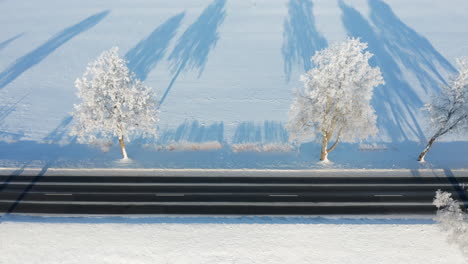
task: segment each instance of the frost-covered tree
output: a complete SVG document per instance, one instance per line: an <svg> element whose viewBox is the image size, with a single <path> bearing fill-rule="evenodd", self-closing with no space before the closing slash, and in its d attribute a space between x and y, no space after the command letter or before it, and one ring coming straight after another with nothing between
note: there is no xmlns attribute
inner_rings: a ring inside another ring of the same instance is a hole
<svg viewBox="0 0 468 264"><path fill-rule="evenodd" d="M292 139L301 141L307 138L313 137L317 140L321 140L322 145L320 160L326 161L328 155L337 145L339 141L353 142L357 139L363 139L377 133L375 109L370 104L373 93L373 89L384 82L379 68L370 66L368 62L373 55L365 50L368 45L355 38L350 38L341 43L336 43L316 53L312 58L315 67L302 76L301 79L304 84L303 88L297 91L291 108L288 127Z"/></svg>
<svg viewBox="0 0 468 264"><path fill-rule="evenodd" d="M119 142L124 160L128 158L125 147L124 139L128 140L130 135L151 136L156 136L156 124L159 120L157 106L154 93L150 88L143 85L141 81L137 80L129 70L124 59L120 58L118 54L118 48L113 48L108 51L103 52L95 61L89 64L83 76L75 81L75 85L78 90L77 94L81 102L75 105L73 114L74 124L70 134L77 137L78 141L82 143L95 143L98 138L110 139L117 138Z"/></svg>
<svg viewBox="0 0 468 264"><path fill-rule="evenodd" d="M467 213L462 210L462 203L453 199L451 196L451 193L443 192L439 190L436 192L436 196L433 203L438 209L437 214L435 219L439 224L440 228L444 231L448 233L448 238L449 242L457 244L465 256L468 257L468 217Z"/></svg>
<svg viewBox="0 0 468 264"><path fill-rule="evenodd" d="M418 161L424 162L424 158L432 145L438 138L452 131L462 131L466 132L468 128L468 58L456 59L459 66L459 75L447 85L442 87L443 88L440 94L432 99L431 103L425 105L425 109L429 113L431 120L431 126L435 132L427 144L425 148L418 157Z"/></svg>

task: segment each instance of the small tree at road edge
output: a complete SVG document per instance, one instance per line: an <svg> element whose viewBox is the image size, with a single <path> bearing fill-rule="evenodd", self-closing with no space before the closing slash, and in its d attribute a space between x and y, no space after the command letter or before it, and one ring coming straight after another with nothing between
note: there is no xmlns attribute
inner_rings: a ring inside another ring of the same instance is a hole
<svg viewBox="0 0 468 264"><path fill-rule="evenodd" d="M77 96L81 99L80 103L75 105L73 114L74 124L70 133L73 136L77 136L78 142L92 144L99 138L109 139L118 138L123 158L128 159L124 140L128 140L130 135L139 135L144 137L156 135L156 125L159 120L157 106L154 93L150 88L143 85L141 81L134 79L133 75L129 70L124 59L120 58L118 54L118 48L113 48L104 52L93 62L89 64L83 76L75 81L75 85L78 90Z"/></svg>
<svg viewBox="0 0 468 264"><path fill-rule="evenodd" d="M427 153L436 139L450 132L456 131L459 132L466 132L468 128L468 58L456 59L459 66L459 75L449 83L449 85L443 87L442 91L438 96L434 97L431 103L425 105L425 109L429 113L431 120L431 126L435 132L428 142L425 148L418 157L418 161L423 162Z"/></svg>
<svg viewBox="0 0 468 264"><path fill-rule="evenodd" d="M328 154L337 147L338 141L353 142L357 139L364 139L377 133L375 109L370 104L373 93L373 89L384 82L379 68L370 66L368 62L373 55L365 50L368 46L353 37L344 42L334 44L327 48L316 53L312 58L315 67L300 77L304 85L302 89L296 91L294 100L290 110L288 128L292 140L301 141L311 137L322 142L320 161L328 161Z"/></svg>

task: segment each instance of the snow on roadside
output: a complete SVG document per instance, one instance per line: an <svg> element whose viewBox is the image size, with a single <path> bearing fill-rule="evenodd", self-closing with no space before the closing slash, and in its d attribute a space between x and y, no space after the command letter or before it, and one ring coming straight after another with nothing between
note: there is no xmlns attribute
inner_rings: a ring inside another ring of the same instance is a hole
<svg viewBox="0 0 468 264"><path fill-rule="evenodd" d="M163 217L154 222L129 220L130 224L124 221L95 221L73 221L72 217L56 221L37 221L37 218L24 218L6 217L0 222L1 246L0 263L188 263L192 264L197 263L260 263L264 264L277 263L410 263L453 263L466 263L458 249L448 244L443 233L436 226L425 221L371 220L366 221L346 220L331 220L329 225L326 221L290 221L286 218L231 218L227 223L212 221L176 221Z"/></svg>
<svg viewBox="0 0 468 264"><path fill-rule="evenodd" d="M462 202L455 200L451 197L452 193L445 192L438 190L434 199L433 204L438 208L437 215L435 219L439 224L440 228L447 233L449 242L458 245L464 255L468 258L468 214L462 208ZM463 194L461 197L466 199Z"/></svg>
<svg viewBox="0 0 468 264"><path fill-rule="evenodd" d="M246 176L251 177L274 176L279 177L292 176L299 177L303 176L330 177L342 176L353 177L373 177L377 176L386 177L463 177L468 173L468 169L421 169L417 170L403 169L328 169L324 168L320 169L297 170L279 169L174 169L154 168L150 169L134 168L60 168L56 167L34 168L0 167L0 175L34 176L38 175L49 176L98 176L172 176L186 177L197 176Z"/></svg>

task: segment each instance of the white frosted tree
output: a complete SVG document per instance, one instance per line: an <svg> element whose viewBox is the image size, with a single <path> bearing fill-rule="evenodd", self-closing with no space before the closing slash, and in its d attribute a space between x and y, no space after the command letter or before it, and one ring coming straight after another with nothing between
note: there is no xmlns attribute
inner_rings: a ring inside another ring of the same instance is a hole
<svg viewBox="0 0 468 264"><path fill-rule="evenodd" d="M346 41L334 44L327 48L317 52L312 58L315 67L300 77L304 85L302 89L296 91L294 100L290 110L288 128L292 140L302 141L308 138L314 138L322 143L320 161L328 161L328 154L337 147L338 141L353 142L357 139L364 139L377 133L375 109L370 104L373 93L373 89L384 82L379 68L370 66L368 62L373 55L365 50L368 45L355 38L348 38Z"/></svg>
<svg viewBox="0 0 468 264"><path fill-rule="evenodd" d="M424 109L428 112L431 119L431 126L435 132L428 142L425 148L418 157L418 161L423 162L427 153L435 141L440 137L451 132L466 132L468 128L468 58L456 59L459 66L459 73L448 85L441 87L443 88L441 92L438 96L433 97L432 102L428 104L426 104Z"/></svg>
<svg viewBox="0 0 468 264"><path fill-rule="evenodd" d="M124 142L132 135L147 137L156 135L156 124L159 120L156 99L154 93L150 88L143 85L141 81L137 80L129 70L124 59L120 58L118 54L118 48L113 48L104 52L93 62L89 64L83 76L75 81L75 85L78 90L77 96L81 99L80 103L75 105L73 114L74 122L70 135L77 136L78 142L92 144L96 142L98 138L107 140L118 139L124 160L128 158Z"/></svg>
<svg viewBox="0 0 468 264"><path fill-rule="evenodd" d="M450 243L454 243L458 245L464 255L468 258L468 214L462 209L463 205L463 202L455 200L451 197L452 195L451 193L445 192L438 190L434 199L433 203L437 208L437 214L435 219L438 223L440 228L444 231L448 233L448 240Z"/></svg>

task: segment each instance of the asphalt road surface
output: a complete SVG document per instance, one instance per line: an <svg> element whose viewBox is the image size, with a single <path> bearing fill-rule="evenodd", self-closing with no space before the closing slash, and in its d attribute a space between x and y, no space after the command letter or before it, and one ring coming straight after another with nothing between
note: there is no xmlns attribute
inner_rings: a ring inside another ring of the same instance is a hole
<svg viewBox="0 0 468 264"><path fill-rule="evenodd" d="M321 177L316 175L312 176L197 176L78 176L41 175L36 176L10 175L0 175L0 213L81 214L209 214L292 215L355 214L432 214L437 209L431 204L437 189L451 192L454 198L462 201L468 207L468 175L423 177L413 176L373 176L360 177L355 174L348 176L341 174L337 177L331 176Z"/></svg>

